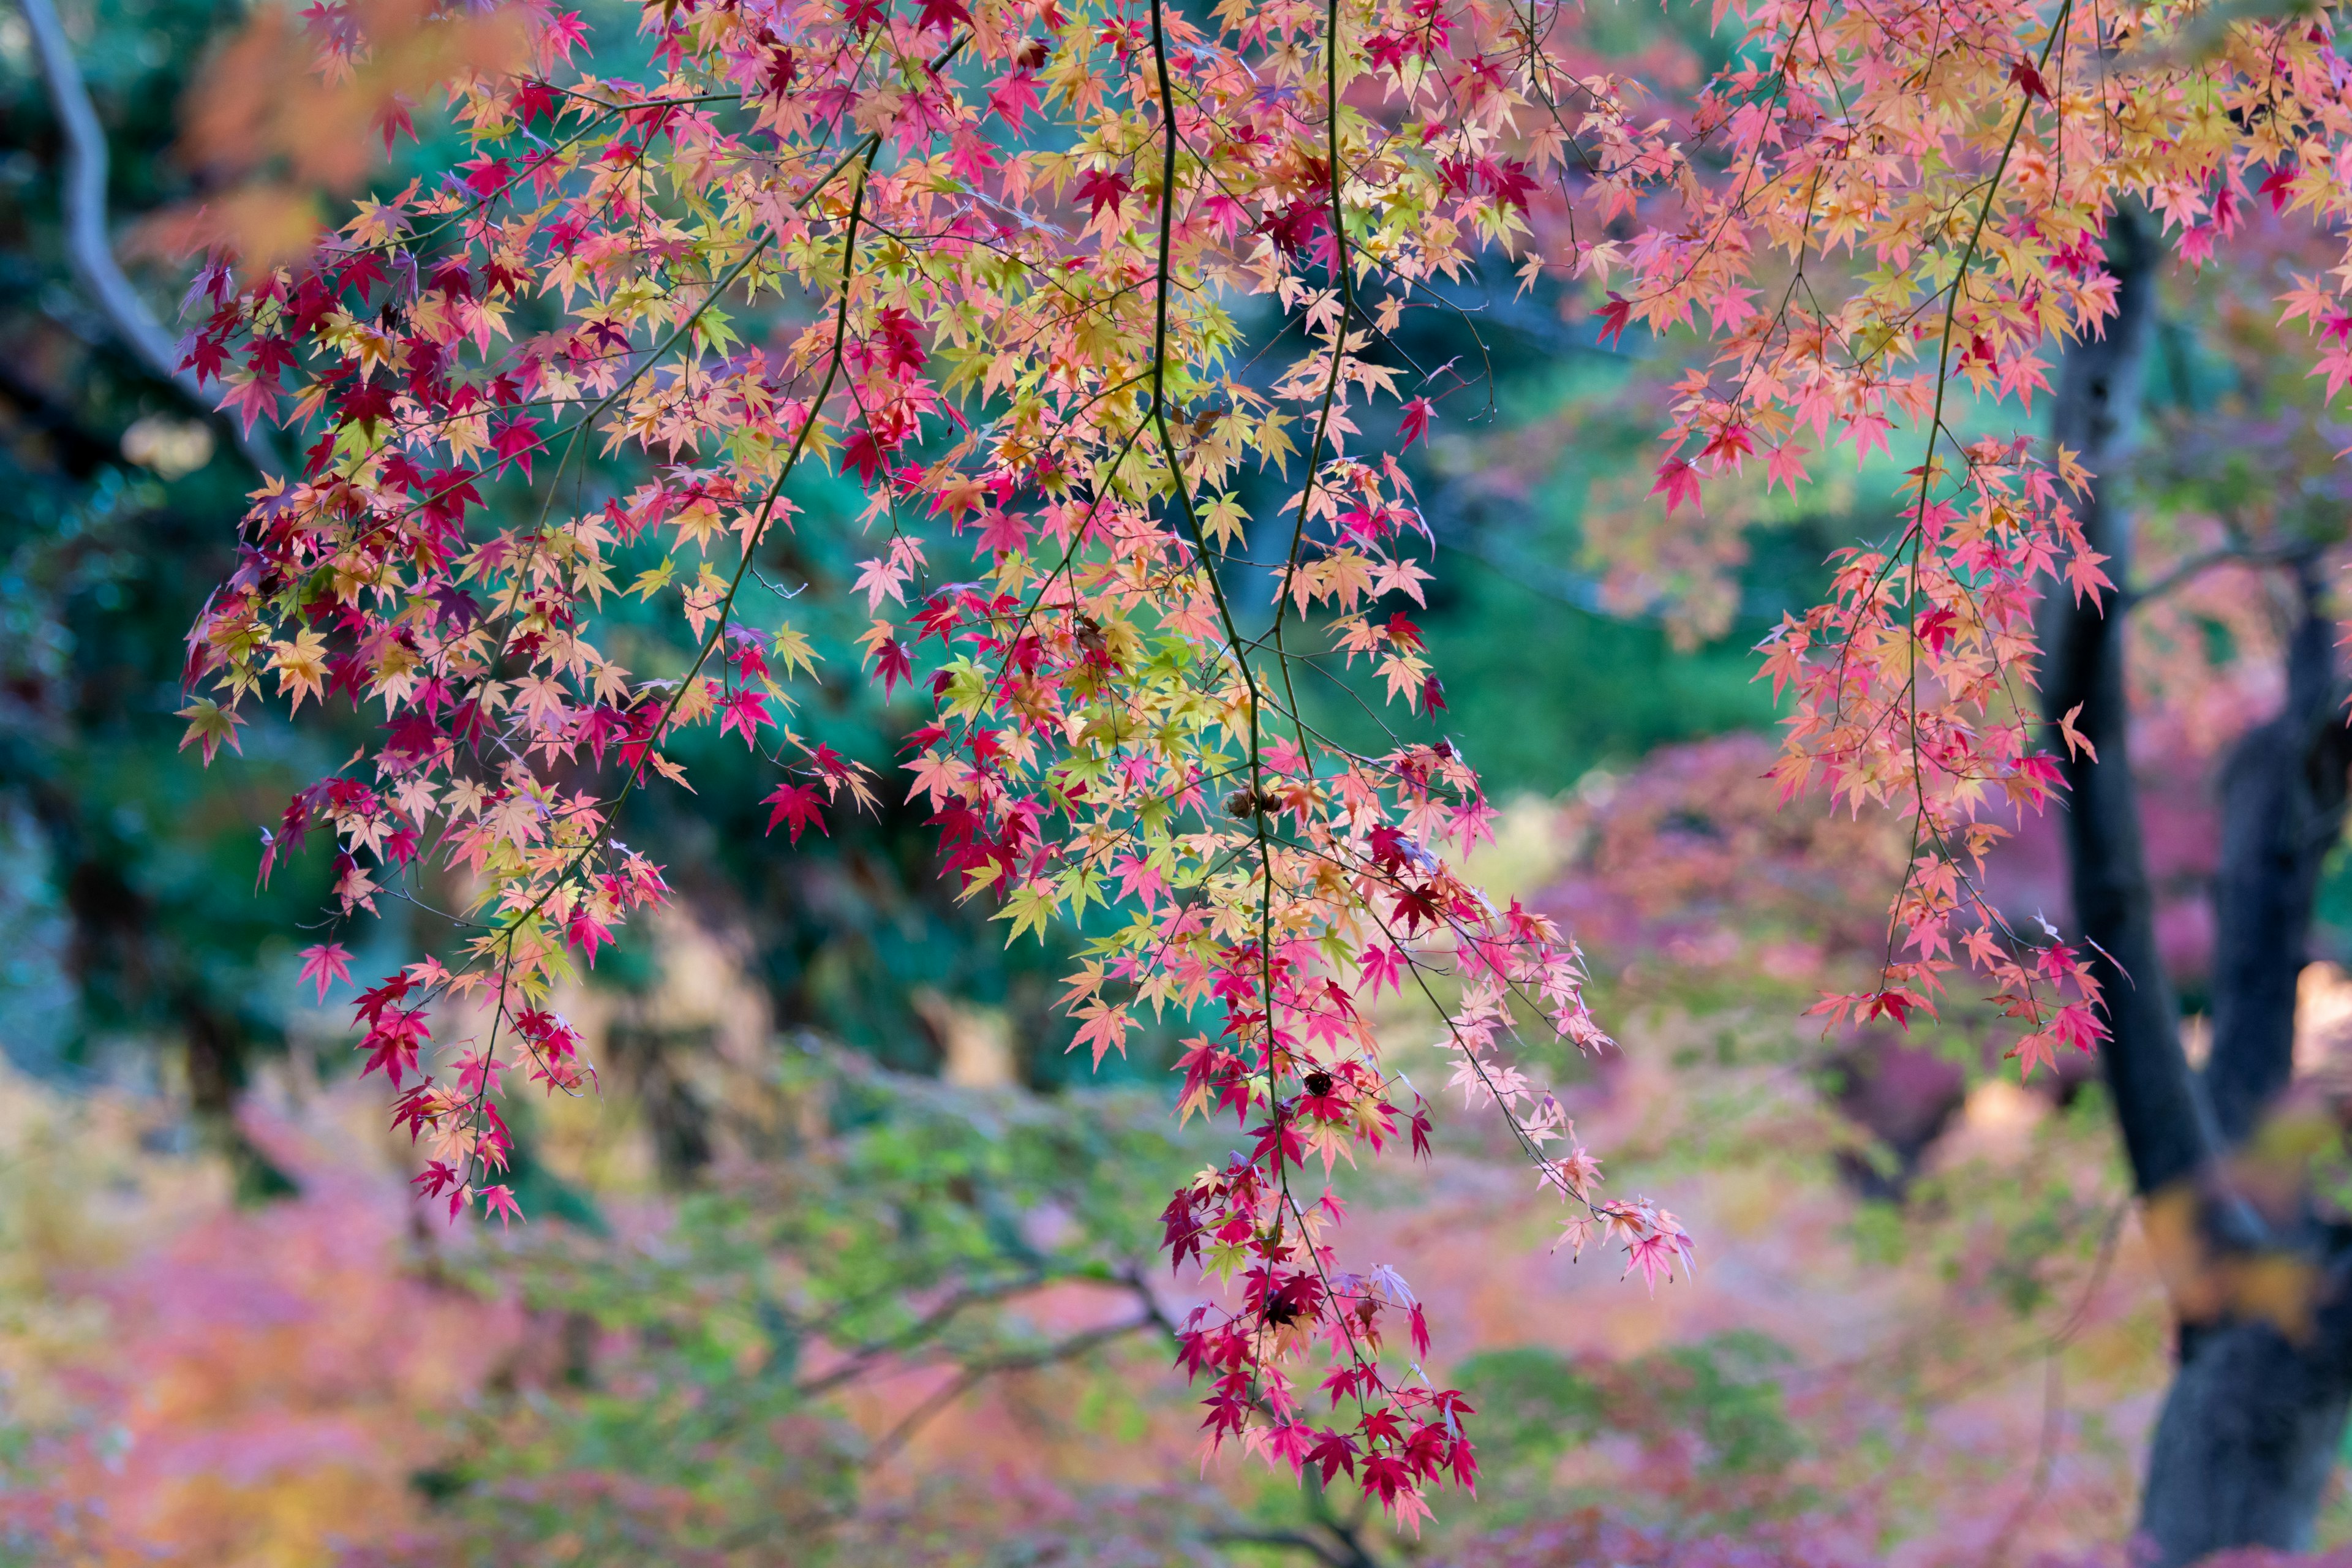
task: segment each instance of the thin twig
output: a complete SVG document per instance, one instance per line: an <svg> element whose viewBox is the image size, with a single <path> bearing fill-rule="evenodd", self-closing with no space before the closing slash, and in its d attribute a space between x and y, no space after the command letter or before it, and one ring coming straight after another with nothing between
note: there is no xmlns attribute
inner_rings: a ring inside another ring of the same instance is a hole
<svg viewBox="0 0 2352 1568"><path fill-rule="evenodd" d="M865 1458L868 1468L877 1468L890 1460L927 1424L989 1378L1005 1373L1035 1370L1066 1361L1131 1334L1161 1326L1164 1320L1156 1310L1128 1321L1087 1331L1036 1350L983 1359L967 1363L954 1379L921 1402L880 1438Z"/></svg>

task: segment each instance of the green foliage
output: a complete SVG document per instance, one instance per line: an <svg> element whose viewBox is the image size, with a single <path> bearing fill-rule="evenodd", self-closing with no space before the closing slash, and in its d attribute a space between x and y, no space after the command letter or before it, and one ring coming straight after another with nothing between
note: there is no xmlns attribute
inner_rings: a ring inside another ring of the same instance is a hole
<svg viewBox="0 0 2352 1568"><path fill-rule="evenodd" d="M1455 1375L1486 1420L1485 1462L1493 1470L1547 1463L1590 1440L1605 1426L1604 1398L1600 1386L1578 1372L1570 1358L1547 1348L1524 1347L1480 1352L1465 1361Z"/></svg>
<svg viewBox="0 0 2352 1568"><path fill-rule="evenodd" d="M1622 1436L1642 1446L1644 1468L1658 1489L1652 1501L1675 1510L1674 1522L1700 1531L1731 1527L1762 1507L1784 1511L1803 1506L1802 1490L1780 1485L1784 1471L1804 1455L1805 1446L1788 1410L1777 1373L1796 1359L1789 1350L1761 1332L1733 1331L1620 1361L1576 1359L1547 1348L1526 1347L1479 1352L1460 1364L1455 1377L1479 1411L1491 1510L1497 1521L1559 1516L1567 1510L1606 1502L1623 1512L1630 1500L1600 1488L1558 1479L1562 1460L1601 1437Z"/></svg>
<svg viewBox="0 0 2352 1568"><path fill-rule="evenodd" d="M1201 1162L1153 1096L1087 1090L1051 1103L1016 1092L975 1094L877 1069L860 1056L810 1047L783 1056L762 1104L730 1108L765 1130L764 1155L685 1198L658 1235L618 1237L540 1226L465 1268L471 1287L495 1297L514 1290L526 1311L560 1322L561 1364L521 1364L452 1432L448 1453L415 1479L430 1526L404 1561L491 1564L549 1552L574 1563L677 1563L755 1547L754 1561L822 1561L831 1532L857 1512L866 1466L887 1455L843 1419L838 1401L878 1374L939 1367L976 1386L991 1376L1033 1371L1076 1379L1081 1427L1131 1426L1140 1417L1122 1383L1086 1373L1125 1343L1153 1346L1162 1332L1138 1282L1152 1254L1151 1201ZM1098 1290L1136 1337L1045 1329L1033 1319L1037 1292L1050 1286Z"/></svg>
<svg viewBox="0 0 2352 1568"><path fill-rule="evenodd" d="M1662 1352L1659 1405L1668 1423L1697 1433L1709 1450L1701 1468L1731 1477L1775 1473L1801 1456L1801 1444L1785 1412L1781 1390L1771 1373L1795 1360L1790 1352L1769 1337L1751 1331L1731 1331Z"/></svg>
<svg viewBox="0 0 2352 1568"><path fill-rule="evenodd" d="M1737 635L1689 652L1675 649L1663 627L1618 620L1564 602L1533 574L1516 574L1483 560L1444 552L1439 557L1451 589L1433 600L1426 627L1433 665L1446 676L1447 725L1499 796L1523 790L1553 793L1595 766L1631 760L1663 743L1766 725L1772 718L1769 689L1755 684L1748 638Z"/></svg>

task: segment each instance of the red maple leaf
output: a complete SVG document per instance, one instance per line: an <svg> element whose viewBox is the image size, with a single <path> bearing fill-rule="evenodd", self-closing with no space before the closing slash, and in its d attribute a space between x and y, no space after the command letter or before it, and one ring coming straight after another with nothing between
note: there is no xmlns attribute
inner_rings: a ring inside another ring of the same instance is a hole
<svg viewBox="0 0 2352 1568"><path fill-rule="evenodd" d="M765 693L746 688L738 688L727 693L720 702L720 733L724 735L731 731L740 734L749 749L757 750L761 727L772 727L774 721L767 710Z"/></svg>
<svg viewBox="0 0 2352 1568"><path fill-rule="evenodd" d="M898 683L911 679L911 663L906 648L894 638L886 639L876 647L877 667L883 682L884 694L887 698Z"/></svg>
<svg viewBox="0 0 2352 1568"><path fill-rule="evenodd" d="M766 831L772 833L780 823L789 825L790 842L796 843L804 826L814 825L821 835L827 834L822 816L822 801L814 786L785 783L762 799L761 803L772 806Z"/></svg>
<svg viewBox="0 0 2352 1568"><path fill-rule="evenodd" d="M1023 128L1026 118L1038 105L1036 76L1033 70L1023 68L1009 72L991 86L988 95L989 108L1018 132Z"/></svg>
<svg viewBox="0 0 2352 1568"><path fill-rule="evenodd" d="M1129 193L1131 184L1124 174L1114 170L1091 170L1081 175L1076 183L1077 194L1090 205L1090 217L1098 219L1105 209L1118 206Z"/></svg>
<svg viewBox="0 0 2352 1568"><path fill-rule="evenodd" d="M614 940L608 925L584 906L575 910L567 924L566 932L568 942L582 950L593 969L600 946L611 943Z"/></svg>
<svg viewBox="0 0 2352 1568"><path fill-rule="evenodd" d="M519 464L527 481L531 476L530 455L541 444L539 421L530 416L519 416L492 433L490 445L499 460L499 468L502 470L507 464Z"/></svg>
<svg viewBox="0 0 2352 1568"><path fill-rule="evenodd" d="M2274 214L2282 212L2292 196L2291 185L2300 174L2299 164L2290 159L2276 164L2258 187L2258 194L2269 197Z"/></svg>
<svg viewBox="0 0 2352 1568"><path fill-rule="evenodd" d="M1605 301L1597 313L1602 325L1597 340L1599 344L1605 346L1614 339L1621 339L1630 321L1632 303L1612 289L1607 295Z"/></svg>

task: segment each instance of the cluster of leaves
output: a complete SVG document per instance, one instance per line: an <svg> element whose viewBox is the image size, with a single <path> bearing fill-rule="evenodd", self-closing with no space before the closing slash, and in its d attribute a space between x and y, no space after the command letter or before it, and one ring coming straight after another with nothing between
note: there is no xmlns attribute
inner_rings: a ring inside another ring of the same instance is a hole
<svg viewBox="0 0 2352 1568"><path fill-rule="evenodd" d="M2017 939L1976 879L2003 829L1986 811L2042 805L2057 766L2030 744L2031 609L2045 578L2081 596L2109 587L2068 506L2082 470L1948 425L1953 382L2031 405L2044 336L2095 331L2114 303L2098 239L2114 201L2147 199L2202 254L2242 220L2246 184L2331 217L2341 110L2326 13L2198 31L2190 7L1879 13L1765 0L1740 8L1747 47L1675 120L1646 121L1555 11L1414 0L1221 7L1211 20L1038 4L650 5L656 82L573 71L577 16L523 5L509 30L322 6L314 18L331 75L383 58L387 26L467 29L431 58L477 153L442 183L365 201L345 231L295 264L204 269L184 353L240 418L282 420L308 441L303 478L258 498L239 564L191 638L189 743L230 745L256 692L384 704L367 778L338 773L296 795L268 859L327 829L343 913L419 894L427 862L467 904L465 942L364 992L365 1059L401 1089L396 1121L432 1147L426 1191L511 1215L500 1074L577 1091L592 1071L548 995L667 885L612 832L623 803L652 777L684 785L677 735L705 723L766 757L782 777L763 804L792 838L877 796L870 771L793 727L805 635L755 621L761 545L793 526L794 470L814 453L868 492L865 653L884 690L919 683L935 700L909 764L964 893L997 899L1015 938L1116 899L1064 998L1097 1062L1159 1009L1219 1016L1184 1055L1186 1111L1233 1112L1255 1144L1182 1187L1165 1212L1169 1252L1239 1283L1181 1326L1181 1360L1213 1380L1208 1430L1329 1482L1342 1471L1406 1521L1441 1474L1473 1475L1459 1396L1384 1369L1382 1318L1422 1329L1410 1289L1337 1266L1338 1198L1293 1189L1426 1117L1381 1068L1362 1005L1385 986L1449 984L1445 1042L1467 1100L1497 1103L1546 1181L1654 1282L1689 1253L1679 1222L1652 1204L1604 1199L1559 1101L1501 1051L1524 1019L1597 1050L1576 951L1542 916L1484 900L1436 852L1474 847L1490 814L1473 773L1444 740L1360 752L1316 731L1295 689L1325 659L1367 658L1409 711L1439 705L1418 626L1381 597L1421 598L1412 484L1392 453L1348 452L1360 412L1393 397L1405 446L1434 416L1371 351L1482 243L1525 254L1522 276L1630 273L1601 320L1663 330L1706 310L1714 361L1679 382L1656 487L1672 510L1754 457L1792 490L1816 445L1883 449L1900 419L1922 431L1899 539L1843 556L1825 601L1774 633L1765 668L1796 700L1780 782L1903 809L1915 833L1877 984L1822 1005L1834 1019L1931 1010L1957 947L1998 989L2026 1070L2102 1037L2094 985L2073 949ZM673 675L642 679L591 641L621 548L666 551L627 592L677 598L697 650ZM1247 460L1300 468L1266 629L1244 637L1223 569L1249 534L1234 477ZM1227 300L1267 296L1297 358L1265 380ZM657 465L626 494L589 495L573 463L598 438ZM544 493L533 521L482 529L484 489L509 473ZM752 345L721 302L781 299L772 344ZM425 1050L450 1002L479 1005L488 1030ZM2288 307L2337 343L2334 296L2306 285ZM1311 1416L1295 1375L1321 1345L1331 1413ZM320 989L349 975L341 943L308 955ZM1820 277L1842 247L1874 264Z"/></svg>
<svg viewBox="0 0 2352 1568"><path fill-rule="evenodd" d="M1832 1016L1896 1016L1931 1005L1958 941L2025 1030L2014 1051L2027 1068L2101 1037L2089 981L2077 957L2058 944L2019 956L1971 876L2002 830L1984 810L2041 805L2056 775L2030 742L2031 609L2045 576L2081 596L2109 587L2064 501L2084 480L2064 451L2046 469L2029 462L2022 442L1964 438L1947 420L1956 384L2027 404L2047 383L2043 341L2095 331L2114 305L2100 240L2116 201L2143 200L2180 231L2183 256L2200 261L2243 223L2252 195L2336 220L2334 186L2312 171L2331 166L2343 114L2328 13L2209 26L2194 7L2077 8L1956 17L1937 7L1892 18L1864 8L1749 7L1752 52L1700 95L1692 124L1731 165L1726 180L1692 189L1681 227L1658 230L1634 259L1641 286L1616 316L1661 325L1708 305L1717 361L1683 386L1657 483L1671 503L1757 455L1792 485L1809 454L1800 437L1869 454L1900 420L1924 436L1901 535L1845 558L1827 602L1787 621L1768 645L1767 668L1797 697L1782 776L1791 788L1816 777L1846 799L1899 802L1916 822L1920 851L1893 911L1898 947L1874 991L1831 999ZM2288 318L2333 319L2333 296L2308 285L2288 299ZM1836 288L1817 272L1842 247L1858 259Z"/></svg>
<svg viewBox="0 0 2352 1568"><path fill-rule="evenodd" d="M1323 1230L1340 1205L1293 1195L1307 1162L1391 1138L1399 1117L1357 1000L1452 967L1461 990L1447 1031L1466 1094L1501 1102L1549 1182L1656 1279L1688 1251L1672 1215L1604 1199L1553 1098L1495 1054L1519 1005L1588 1048L1606 1041L1582 1004L1575 953L1541 918L1486 904L1431 850L1476 842L1488 813L1472 773L1444 742L1360 756L1330 744L1300 718L1284 611L1322 611L1335 657L1369 656L1409 708L1434 695L1410 618L1367 613L1383 591L1418 595L1405 474L1341 456L1351 399L1391 391L1395 373L1359 356L1365 328L1393 322L1414 280L1457 266L1463 228L1508 229L1527 176L1495 182L1458 153L1520 100L1468 68L1428 72L1430 18L1395 16L1391 85L1417 117L1402 133L1339 109L1342 49L1325 47L1319 95L1301 47L1329 17L1234 16L1235 45L1165 17L1107 27L1045 8L974 19L952 9L920 18L649 12L666 82L550 81L578 32L568 15L533 20L530 59L458 80L454 110L487 146L443 187L365 204L345 237L235 292L225 263L198 279L189 362L226 380L227 407L316 426L308 479L267 494L247 522L246 556L191 643L190 743L234 742L240 701L257 689L387 705L373 783L338 775L297 795L269 858L320 826L335 836L341 907L373 910L427 855L463 875L480 921L453 966L427 958L364 993L365 1054L401 1090L399 1123L432 1142L426 1190L510 1213L500 1073L577 1089L590 1069L545 998L627 913L667 892L653 863L612 840L613 812L650 774L684 782L669 747L680 729L711 721L775 762L771 823L796 837L834 805L875 799L865 770L787 724L806 639L745 624L755 550L797 510L783 491L803 455L824 449L867 484L888 542L860 577L869 607L908 606L865 639L886 691L935 635L937 721L916 734L914 769L968 892L992 891L1017 936L1119 890L1133 916L1093 942L1067 999L1096 1057L1124 1044L1143 1005L1223 1012L1185 1058L1189 1108L1235 1112L1256 1146L1183 1189L1168 1211L1171 1249L1242 1279L1241 1300L1184 1326L1187 1362L1217 1373L1211 1432L1350 1474L1406 1518L1441 1469L1471 1473L1455 1399L1381 1370L1379 1315L1414 1305L1402 1284L1337 1272ZM1271 632L1244 641L1216 566L1244 520L1217 489L1245 455L1295 456L1284 401L1316 411ZM707 557L689 584L665 560L633 592L678 591L699 651L677 678L642 682L587 639L614 545L650 535ZM1268 394L1219 370L1234 343L1211 288L1255 288L1294 312L1309 350ZM596 430L670 460L634 493L557 517L571 455ZM742 349L718 300L735 285L794 291L822 305L776 353ZM1006 151L977 140L987 115L1019 132L1043 84L1090 129L1085 152ZM468 538L484 482L553 457L538 521ZM1320 1338L1350 1421L1317 1426L1280 1367ZM982 578L909 594L928 563L924 513L968 536ZM494 1026L437 1065L425 1057L436 1002L484 999ZM562 322L494 351L519 298L543 289L566 300ZM307 956L320 988L348 977L346 950L322 942ZM1087 205L1083 222L1055 223L1045 198L1067 188ZM610 796L580 769L618 768ZM1503 48L1517 23L1481 17Z"/></svg>

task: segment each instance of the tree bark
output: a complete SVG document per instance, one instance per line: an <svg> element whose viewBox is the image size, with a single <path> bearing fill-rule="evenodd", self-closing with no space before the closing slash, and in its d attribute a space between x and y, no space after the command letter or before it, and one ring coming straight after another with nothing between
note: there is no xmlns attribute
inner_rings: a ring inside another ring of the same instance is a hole
<svg viewBox="0 0 2352 1568"><path fill-rule="evenodd" d="M2247 733L2233 750L2221 774L2222 846L2215 892L2217 926L2212 1055L2203 1079L2218 1130L2225 1145L2239 1145L2252 1132L2264 1108L2286 1087L2291 1074L2295 1001L2323 861L2343 829L2352 734L2344 722L2334 658L2336 628L2323 606L2317 561L2306 558L2294 565L2299 616L2289 639L2285 703L2279 715Z"/></svg>
<svg viewBox="0 0 2352 1568"><path fill-rule="evenodd" d="M2138 1192L2152 1195L2191 1175L2206 1160L2208 1144L2179 1033L2177 1007L2156 946L2153 900L2128 753L2125 619L2113 595L2104 605L2076 600L2062 589L2049 595L2042 621L2045 707L2053 720L2080 707L2074 725L2095 754L2075 755L2053 735L2051 748L2063 759L2067 790L2063 807L2075 921L2094 948L2091 963L2104 994L2112 1038L2102 1058ZM2109 223L2110 263L2118 281L2116 310L2103 336L2076 342L2064 354L2052 424L2055 443L2075 452L2095 478L2077 508L2090 547L2108 558L2104 569L2116 584L2126 583L2132 552L2129 516L2115 502L2116 481L2138 405L2143 366L2153 327L2158 247L2143 216L2120 210Z"/></svg>
<svg viewBox="0 0 2352 1568"><path fill-rule="evenodd" d="M2164 1568L2242 1544L2305 1550L2352 1405L2352 1310L2339 1244L2304 1211L2268 1215L2252 1249L2285 1255L2299 1266L2314 1321L2294 1334L2267 1314L2231 1310L2225 1289L2218 1314L2185 1314L2180 1328L2180 1364L2153 1440L2141 1523ZM2289 642L2287 699L2281 713L2246 734L2232 750L2221 774L2221 854L2215 889L2217 928L2212 1054L2201 1079L2221 1149L2242 1148L2292 1077L2295 1000L2321 865L2342 829L2352 736L2343 723L2334 667L2335 626L2322 605L2315 562L2296 564L2300 615ZM2242 1224L2218 1226L2225 1251Z"/></svg>
<svg viewBox="0 0 2352 1568"><path fill-rule="evenodd" d="M178 997L176 1008L186 1026L184 1059L191 1113L200 1142L226 1160L239 1203L259 1204L299 1194L299 1185L255 1144L237 1122L236 1107L247 1079L248 1043L241 1026L189 989Z"/></svg>
<svg viewBox="0 0 2352 1568"><path fill-rule="evenodd" d="M2347 1424L2348 1393L2345 1349L2352 1335L2337 1289L2331 1308L2300 1343L2260 1318L2229 1319L2209 1327L2181 1324L2181 1360L2152 1440L2139 1525L2150 1568L2179 1568L2225 1549L2260 1545L2288 1551L2306 1551Z"/></svg>
<svg viewBox="0 0 2352 1568"><path fill-rule="evenodd" d="M2179 1323L2179 1368L2152 1439L2140 1520L2141 1550L2152 1568L2176 1568L2240 1545L2306 1548L2352 1403L2352 1306L2341 1236L2313 1222L2306 1204L2264 1215L2234 1192L2227 1165L2291 1077L2294 1007L2321 863L2342 826L2352 740L2343 725L2329 622L2311 563L2296 567L2302 604L2289 647L2288 694L2284 711L2241 740L2222 770L2213 1050L2201 1081L2185 1060L2174 1001L2154 942L2154 907L2128 756L2124 602L2117 596L2103 611L2054 593L2045 608L2046 710L2053 719L2082 705L2076 724L2098 755L2067 760L2066 838L2078 929L2094 944L2112 1034L2102 1058L2137 1192L2151 1207L2191 1215L2186 1270L2172 1277ZM2146 216L2126 211L2111 222L2109 264L2118 279L2118 310L2104 336L2068 350L2053 413L2053 436L2098 476L2082 510L2086 536L2118 585L2128 581L2131 521L2114 499L2153 321L2158 248ZM2233 1301L2239 1264L2286 1261L2303 1284L2298 1311Z"/></svg>

